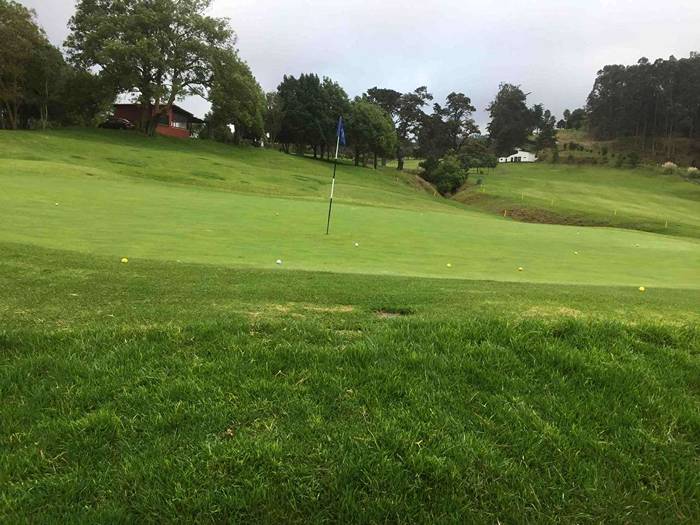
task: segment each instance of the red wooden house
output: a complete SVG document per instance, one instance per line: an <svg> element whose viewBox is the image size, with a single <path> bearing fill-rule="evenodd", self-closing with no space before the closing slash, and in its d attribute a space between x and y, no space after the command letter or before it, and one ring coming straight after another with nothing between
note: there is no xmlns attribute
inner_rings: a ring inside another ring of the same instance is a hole
<svg viewBox="0 0 700 525"><path fill-rule="evenodd" d="M193 125L202 125L204 121L196 117L191 113L174 104L168 113L161 115L156 130L157 133L162 135L180 138L188 138L192 135ZM140 104L114 104L114 117L126 119L135 124L140 122L143 114L143 110Z"/></svg>

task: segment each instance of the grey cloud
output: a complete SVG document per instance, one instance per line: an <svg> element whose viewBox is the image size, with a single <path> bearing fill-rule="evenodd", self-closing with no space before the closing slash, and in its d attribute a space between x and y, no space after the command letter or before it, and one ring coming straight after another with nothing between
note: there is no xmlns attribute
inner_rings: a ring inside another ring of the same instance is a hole
<svg viewBox="0 0 700 525"><path fill-rule="evenodd" d="M673 55L680 57L700 48L696 30L700 25L700 1L691 0L535 0L527 3L513 0L489 1L440 0L416 2L390 0L237 0L216 0L212 9L214 15L229 17L237 33L240 52L266 90L274 89L285 73L315 72L339 81L352 97L375 85L406 91L425 84L440 100L451 91L461 91L470 96L479 110L477 117L482 127L489 121L485 109L502 81L520 84L530 94L530 103L542 102L556 114L584 104L598 68L610 63L633 63L643 55L651 59ZM21 0L26 5L36 9L40 23L54 43L61 44L67 34L66 23L73 10L74 0ZM201 114L207 110L206 101L190 99L183 105Z"/></svg>

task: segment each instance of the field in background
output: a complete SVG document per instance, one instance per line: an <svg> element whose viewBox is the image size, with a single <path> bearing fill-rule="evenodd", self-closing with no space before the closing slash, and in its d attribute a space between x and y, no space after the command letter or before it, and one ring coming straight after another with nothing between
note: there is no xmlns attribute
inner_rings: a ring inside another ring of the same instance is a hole
<svg viewBox="0 0 700 525"><path fill-rule="evenodd" d="M628 156L632 153L639 155L642 161L649 165L659 165L669 160L673 160L683 168L700 163L700 141L677 137L669 139L665 138L657 138L655 142L655 148L652 148L652 139L648 138L644 143L641 139L630 137L624 137L613 140L602 141L596 140L585 130L564 129L557 131L557 139L560 145L560 157L563 161L571 155L575 159L595 159L599 162L603 162L606 158L601 155L603 149L608 150L607 161L611 166L615 164L617 156ZM563 149L564 145L573 142L584 146L587 151L569 151ZM672 149L671 158L667 155L667 145Z"/></svg>
<svg viewBox="0 0 700 525"><path fill-rule="evenodd" d="M75 131L0 134L0 522L390 522L569 523L573 522L700 523L698 448L700 440L700 238L695 235L700 208L689 205L672 236L622 229L523 223L430 194L409 174L342 166L339 170L332 236L323 236L330 165L272 151L233 148L210 143L142 138L132 133ZM623 210L627 220L652 222L696 197L636 175L619 179L603 170L572 186L569 172L552 172L548 181L518 165L486 176L486 195L517 202L510 187L527 182L533 196L555 191L566 204L558 212L593 217L611 201L646 196L656 212L630 205Z"/></svg>
<svg viewBox="0 0 700 525"><path fill-rule="evenodd" d="M641 230L673 235L700 238L700 184L693 183L675 175L663 175L649 168L621 169L598 166L575 166L560 164L537 163L533 164L505 164L481 174L471 174L468 183L454 198L477 208L501 214L506 210L514 217L535 222L609 226ZM476 183L479 178L483 182L480 187Z"/></svg>

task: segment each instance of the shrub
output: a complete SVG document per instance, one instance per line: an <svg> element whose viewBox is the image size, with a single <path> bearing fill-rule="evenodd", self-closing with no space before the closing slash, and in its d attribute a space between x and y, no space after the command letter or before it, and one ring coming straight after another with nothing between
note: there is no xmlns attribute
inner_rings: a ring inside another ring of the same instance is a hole
<svg viewBox="0 0 700 525"><path fill-rule="evenodd" d="M631 152L628 157L628 161L630 169L631 168L635 168L639 165L640 161L640 157L638 153L636 152Z"/></svg>
<svg viewBox="0 0 700 525"><path fill-rule="evenodd" d="M560 158L559 150L558 147L555 146L552 151L552 158L551 162L554 163L558 163Z"/></svg>
<svg viewBox="0 0 700 525"><path fill-rule="evenodd" d="M453 193L468 179L468 172L463 166L459 158L454 155L449 154L439 161L433 159L424 161L421 165L425 171L424 178L433 184L442 195L448 195Z"/></svg>
<svg viewBox="0 0 700 525"><path fill-rule="evenodd" d="M689 167L687 170L688 177L693 179L697 179L700 178L700 170L696 167Z"/></svg>
<svg viewBox="0 0 700 525"><path fill-rule="evenodd" d="M625 160L625 155L621 154L617 157L615 164L615 167L620 168L622 168L624 164Z"/></svg>
<svg viewBox="0 0 700 525"><path fill-rule="evenodd" d="M674 163L670 161L668 161L663 164L662 165L662 169L665 174L671 174L675 173L678 168L678 166Z"/></svg>

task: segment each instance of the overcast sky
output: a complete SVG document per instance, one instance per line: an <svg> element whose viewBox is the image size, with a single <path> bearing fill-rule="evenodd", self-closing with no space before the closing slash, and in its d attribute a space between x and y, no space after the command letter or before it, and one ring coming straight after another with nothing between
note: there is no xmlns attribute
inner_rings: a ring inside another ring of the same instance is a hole
<svg viewBox="0 0 700 525"><path fill-rule="evenodd" d="M690 51L700 51L700 0L532 0L528 2L512 0L436 0L419 2L388 0L215 0L212 15L229 17L238 37L238 48L265 90L275 89L284 74L311 72L337 80L352 97L375 85L406 92L424 84L441 100L451 91L464 91L478 109L477 120L484 127L489 118L484 109L493 98L501 81L519 84L530 93L529 104L541 102L559 117L564 109L582 106L600 67L612 63L632 64L644 55L650 59L688 56ZM61 45L67 34L66 24L73 11L75 0L19 0L38 12L38 20L54 44ZM182 105L202 116L207 109L206 101L190 99Z"/></svg>

